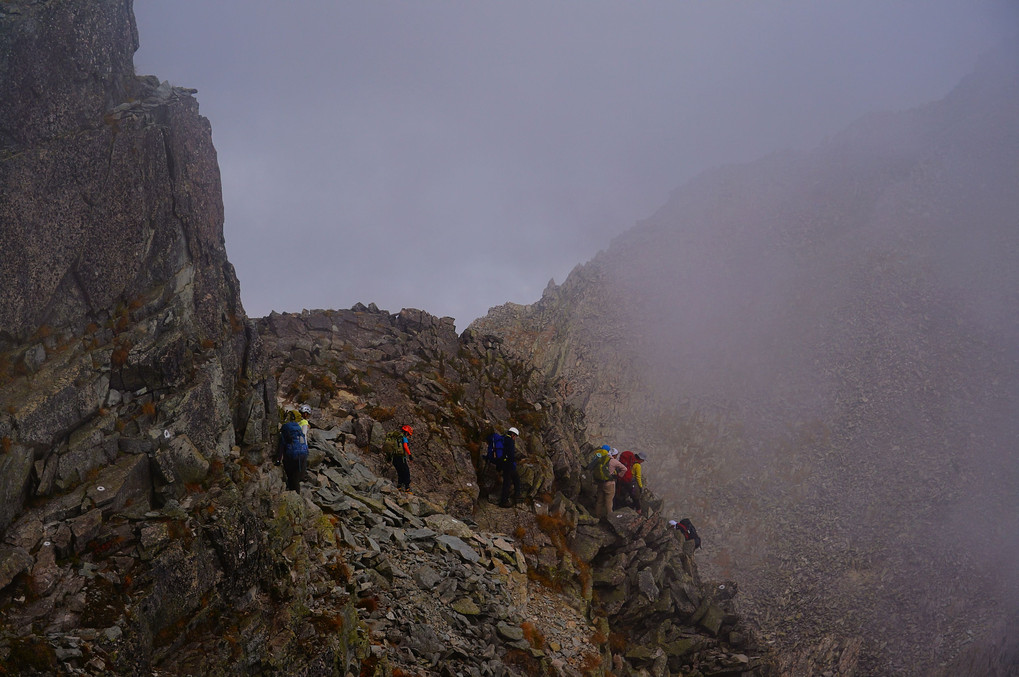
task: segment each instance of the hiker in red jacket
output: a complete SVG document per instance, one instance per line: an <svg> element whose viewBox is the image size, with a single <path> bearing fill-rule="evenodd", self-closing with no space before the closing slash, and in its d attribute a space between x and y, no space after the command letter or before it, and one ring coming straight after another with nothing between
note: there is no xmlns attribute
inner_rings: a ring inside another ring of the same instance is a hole
<svg viewBox="0 0 1019 677"><path fill-rule="evenodd" d="M616 509L630 505L639 513L641 511L640 496L643 485L640 462L644 460L643 454L636 454L628 450L622 452L619 456L619 460L627 469L616 480L616 491L612 509Z"/></svg>

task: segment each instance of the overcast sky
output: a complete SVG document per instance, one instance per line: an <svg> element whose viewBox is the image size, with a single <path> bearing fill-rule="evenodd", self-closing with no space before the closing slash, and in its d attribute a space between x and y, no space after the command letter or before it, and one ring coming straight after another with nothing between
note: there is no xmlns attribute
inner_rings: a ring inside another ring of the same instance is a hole
<svg viewBox="0 0 1019 677"><path fill-rule="evenodd" d="M135 56L136 71L197 90L201 113L211 120L223 180L226 245L241 282L243 304L250 316L374 302L392 313L409 306L456 318L458 331L496 304L535 302L551 277L560 284L572 268L607 247L612 237L657 210L672 190L707 167L752 160L776 150L811 147L867 112L905 109L942 97L971 69L979 55L1019 27L1019 3L1014 0L754 0L531 1L135 0L141 47Z"/></svg>

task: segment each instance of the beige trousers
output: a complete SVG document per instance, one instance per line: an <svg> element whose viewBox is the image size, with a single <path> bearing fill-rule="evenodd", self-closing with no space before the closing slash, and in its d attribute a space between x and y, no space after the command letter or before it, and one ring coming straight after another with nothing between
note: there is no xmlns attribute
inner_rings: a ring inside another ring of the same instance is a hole
<svg viewBox="0 0 1019 677"><path fill-rule="evenodd" d="M616 484L614 480L602 482L596 482L596 493L595 516L601 518L606 517L611 513L612 509L613 499L615 494Z"/></svg>

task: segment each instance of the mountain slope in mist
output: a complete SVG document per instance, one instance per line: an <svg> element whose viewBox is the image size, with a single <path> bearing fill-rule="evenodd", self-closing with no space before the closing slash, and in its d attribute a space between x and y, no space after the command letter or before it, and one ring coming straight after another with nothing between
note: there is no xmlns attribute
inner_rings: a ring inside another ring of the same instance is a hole
<svg viewBox="0 0 1019 677"><path fill-rule="evenodd" d="M1015 43L995 50L945 99L913 111L871 115L811 152L772 155L755 163L711 171L678 190L658 213L629 231L532 306L503 305L474 326L498 334L535 355L588 416L589 427L615 445L650 451L652 483L709 529L713 565L742 581L767 633L807 662L789 664L792 673L818 658L820 646L862 646L863 668L878 672L927 674L1016 605L1014 565L1019 527L1019 468L1015 459L1019 368L1019 56Z"/></svg>

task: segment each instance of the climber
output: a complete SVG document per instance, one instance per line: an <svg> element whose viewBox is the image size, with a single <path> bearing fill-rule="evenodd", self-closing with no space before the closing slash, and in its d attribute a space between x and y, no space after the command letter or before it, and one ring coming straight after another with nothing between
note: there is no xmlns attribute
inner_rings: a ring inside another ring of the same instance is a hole
<svg viewBox="0 0 1019 677"><path fill-rule="evenodd" d="M640 495L643 485L641 473L641 463L645 458L643 454L635 454L627 449L619 455L618 460L626 467L626 471L616 479L616 490L613 505L613 510L630 504L639 513L641 512Z"/></svg>
<svg viewBox="0 0 1019 677"><path fill-rule="evenodd" d="M624 472L615 478L616 487L615 490L612 509L616 510L628 503L630 497L633 478L631 467L635 457L632 451L627 450L615 456L626 468ZM609 455L613 455L611 450Z"/></svg>
<svg viewBox="0 0 1019 677"><path fill-rule="evenodd" d="M387 435L383 445L383 449L390 459L397 473L397 485L400 490L410 493L410 476L409 461L413 459L409 446L409 437L414 433L411 425L404 425L397 431L392 431Z"/></svg>
<svg viewBox="0 0 1019 677"><path fill-rule="evenodd" d="M483 461L477 472L480 490L484 496L494 493L501 483L501 473L504 454L504 436L496 431L492 431L487 438L487 451ZM494 472L489 472L490 467Z"/></svg>
<svg viewBox="0 0 1019 677"><path fill-rule="evenodd" d="M684 537L684 540L693 540L695 550L701 547L701 539L698 534L696 529L689 518L684 518L679 521L671 520L668 523L670 528L678 530Z"/></svg>
<svg viewBox="0 0 1019 677"><path fill-rule="evenodd" d="M642 463L647 460L644 453L638 452L635 456L635 461L631 469L633 475L634 483L631 489L634 508L638 513L642 513L641 499L644 492L644 484L642 468Z"/></svg>
<svg viewBox="0 0 1019 677"><path fill-rule="evenodd" d="M514 503L520 496L520 479L516 464L515 441L519 434L518 428L510 427L503 437L503 457L501 465L503 479L499 507L511 507L510 498L510 489L512 484Z"/></svg>
<svg viewBox="0 0 1019 677"><path fill-rule="evenodd" d="M308 404L303 404L298 408L298 412L300 415L300 419L298 422L301 426L307 440L309 427L310 427L309 419L311 415L311 408Z"/></svg>
<svg viewBox="0 0 1019 677"><path fill-rule="evenodd" d="M308 450L306 437L297 412L291 410L286 413L286 421L281 425L275 464L278 465L282 464L287 478L287 488L294 491L300 492L300 482L304 479L307 469Z"/></svg>
<svg viewBox="0 0 1019 677"><path fill-rule="evenodd" d="M616 486L615 479L620 476L626 471L626 467L614 456L613 451L617 456L619 452L605 444L590 465L596 485L596 493L594 515L602 519L607 519L608 515L612 509Z"/></svg>

